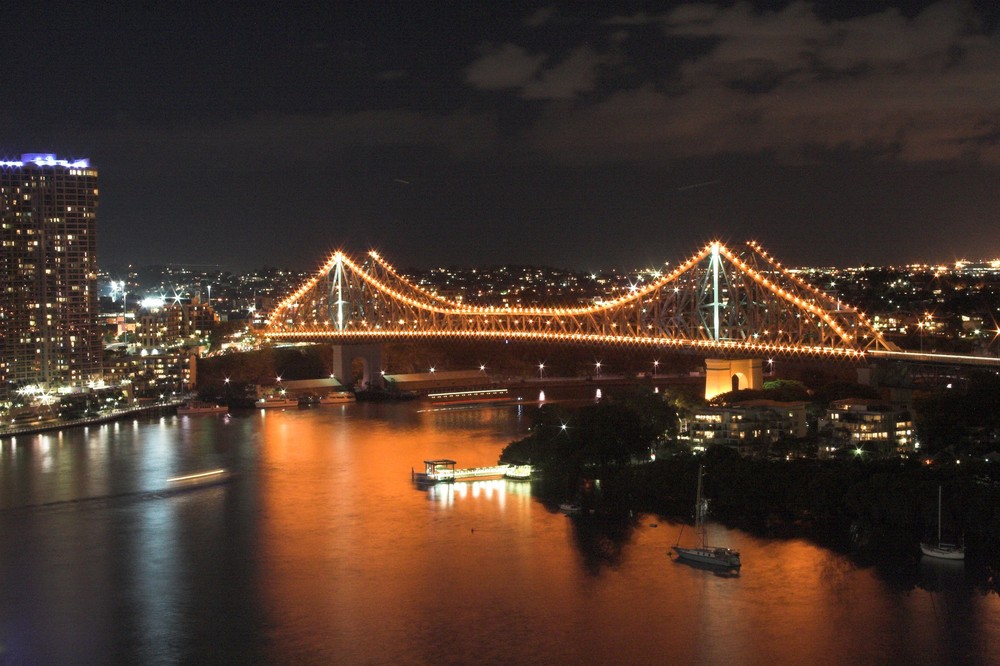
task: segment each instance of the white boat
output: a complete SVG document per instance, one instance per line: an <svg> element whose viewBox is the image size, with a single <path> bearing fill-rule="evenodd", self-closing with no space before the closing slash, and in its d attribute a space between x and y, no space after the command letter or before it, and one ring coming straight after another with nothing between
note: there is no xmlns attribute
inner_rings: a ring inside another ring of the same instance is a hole
<svg viewBox="0 0 1000 666"><path fill-rule="evenodd" d="M532 472L532 465L509 465L508 469L504 473L505 478L513 480L530 480Z"/></svg>
<svg viewBox="0 0 1000 666"><path fill-rule="evenodd" d="M920 546L923 554L929 557L948 560L964 560L964 546L958 544L942 542L941 537L942 513L942 489L939 485L938 502L938 516L937 520L938 526L937 540L934 542L921 542Z"/></svg>
<svg viewBox="0 0 1000 666"><path fill-rule="evenodd" d="M470 389L432 393L428 393L427 397L430 402L441 405L460 405L480 403L505 403L514 400L506 388L491 388L487 389Z"/></svg>
<svg viewBox="0 0 1000 666"><path fill-rule="evenodd" d="M582 508L580 504L574 503L561 503L559 506L559 510L563 513L567 515L577 514L581 512Z"/></svg>
<svg viewBox="0 0 1000 666"><path fill-rule="evenodd" d="M324 405L337 404L352 403L356 401L356 397L355 394L349 391L334 391L320 398L319 404Z"/></svg>
<svg viewBox="0 0 1000 666"><path fill-rule="evenodd" d="M268 396L257 400L255 404L256 407L261 409L276 408L291 408L298 407L298 400L294 398L289 398L282 396Z"/></svg>
<svg viewBox="0 0 1000 666"><path fill-rule="evenodd" d="M229 412L227 406L197 401L191 401L178 407L177 414L180 415L220 414Z"/></svg>
<svg viewBox="0 0 1000 666"><path fill-rule="evenodd" d="M707 514L708 501L702 498L702 484L703 466L699 466L695 512L695 535L700 544L693 547L681 547L676 544L673 548L677 555L679 560L695 564L704 565L732 570L738 569L742 566L739 551L730 548L707 545L706 538L705 521Z"/></svg>

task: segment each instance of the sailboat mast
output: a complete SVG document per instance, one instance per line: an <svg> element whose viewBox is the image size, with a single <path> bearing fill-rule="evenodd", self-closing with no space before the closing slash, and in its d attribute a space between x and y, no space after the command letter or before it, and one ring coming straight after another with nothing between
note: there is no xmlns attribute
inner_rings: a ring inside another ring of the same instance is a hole
<svg viewBox="0 0 1000 666"><path fill-rule="evenodd" d="M941 542L941 534L942 512L942 486L939 485L938 510L938 544L942 543Z"/></svg>
<svg viewBox="0 0 1000 666"><path fill-rule="evenodd" d="M699 471L698 475L696 500L695 515L695 525L696 533L700 538L702 547L705 547L705 535L703 521L703 513L704 509L702 495L702 484L703 466L699 464Z"/></svg>

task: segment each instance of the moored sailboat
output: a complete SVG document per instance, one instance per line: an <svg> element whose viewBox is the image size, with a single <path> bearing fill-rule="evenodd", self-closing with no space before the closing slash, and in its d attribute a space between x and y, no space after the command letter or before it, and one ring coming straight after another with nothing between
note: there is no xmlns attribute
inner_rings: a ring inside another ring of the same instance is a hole
<svg viewBox="0 0 1000 666"><path fill-rule="evenodd" d="M739 551L730 548L714 546L708 546L706 538L705 521L707 514L708 501L702 498L702 486L703 466L700 465L698 473L697 494L695 509L695 534L699 544L693 547L681 547L677 544L672 548L677 554L679 560L694 564L711 566L732 570L741 568L741 561Z"/></svg>
<svg viewBox="0 0 1000 666"><path fill-rule="evenodd" d="M923 554L930 557L949 560L964 560L964 546L958 544L943 542L941 537L942 529L942 489L939 485L938 500L937 533L937 538L936 542L921 542L920 546Z"/></svg>

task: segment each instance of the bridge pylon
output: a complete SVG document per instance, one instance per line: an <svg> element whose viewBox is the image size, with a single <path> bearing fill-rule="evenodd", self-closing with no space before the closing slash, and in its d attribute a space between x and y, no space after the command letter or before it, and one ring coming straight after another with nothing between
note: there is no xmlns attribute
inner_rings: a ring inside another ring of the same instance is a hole
<svg viewBox="0 0 1000 666"><path fill-rule="evenodd" d="M706 359L706 384L705 399L709 400L715 396L735 390L763 388L762 359Z"/></svg>
<svg viewBox="0 0 1000 666"><path fill-rule="evenodd" d="M380 389L384 387L384 378L381 372L381 345L375 344L334 344L332 348L332 373L343 384L348 385L353 382L352 366L355 360L361 360L363 367L362 388Z"/></svg>

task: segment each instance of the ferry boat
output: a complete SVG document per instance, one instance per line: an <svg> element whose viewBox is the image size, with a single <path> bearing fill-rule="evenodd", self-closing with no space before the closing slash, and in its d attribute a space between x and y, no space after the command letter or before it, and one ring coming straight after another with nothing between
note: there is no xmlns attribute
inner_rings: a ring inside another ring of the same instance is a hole
<svg viewBox="0 0 1000 666"><path fill-rule="evenodd" d="M514 400L506 388L490 388L488 389L472 389L430 393L426 396L432 403L442 405L456 405L482 403L501 403Z"/></svg>
<svg viewBox="0 0 1000 666"><path fill-rule="evenodd" d="M206 471L192 473L167 479L168 488L173 489L177 489L181 487L191 488L192 487L200 487L219 484L227 482L233 477L232 473L225 469L215 469Z"/></svg>
<svg viewBox="0 0 1000 666"><path fill-rule="evenodd" d="M677 544L672 548L677 554L679 560L692 564L726 569L736 571L742 566L739 551L730 548L707 545L705 527L704 523L707 513L707 501L702 498L702 484L703 466L699 466L696 503L695 508L695 529L696 537L700 543L693 547L681 547Z"/></svg>
<svg viewBox="0 0 1000 666"><path fill-rule="evenodd" d="M319 404L324 405L337 404L352 403L356 401L356 397L355 394L349 391L334 391L320 398Z"/></svg>
<svg viewBox="0 0 1000 666"><path fill-rule="evenodd" d="M532 475L532 465L509 465L507 469L504 473L504 478L512 480L530 480Z"/></svg>
<svg viewBox="0 0 1000 666"><path fill-rule="evenodd" d="M291 408L298 407L298 399L281 396L268 396L257 400L255 406L260 409L279 408Z"/></svg>
<svg viewBox="0 0 1000 666"><path fill-rule="evenodd" d="M471 468L456 469L456 461L449 459L424 460L424 472L418 472L411 468L411 477L413 481L422 486L430 485L443 482L468 481L492 478L503 478L513 480L530 480L532 471L531 465L523 465L501 464L490 466Z"/></svg>
<svg viewBox="0 0 1000 666"><path fill-rule="evenodd" d="M211 414L228 413L228 407L224 405L218 405L211 403L196 401L190 401L178 407L177 412L178 415L188 415Z"/></svg>

